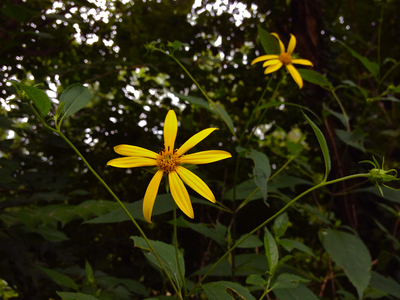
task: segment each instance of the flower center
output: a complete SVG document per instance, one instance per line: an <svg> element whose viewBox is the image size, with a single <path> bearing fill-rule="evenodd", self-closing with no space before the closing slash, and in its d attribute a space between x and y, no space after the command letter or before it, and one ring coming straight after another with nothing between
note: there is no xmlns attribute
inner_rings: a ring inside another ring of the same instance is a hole
<svg viewBox="0 0 400 300"><path fill-rule="evenodd" d="M291 64L292 60L292 58L291 54L285 52L280 54L279 59L285 66Z"/></svg>
<svg viewBox="0 0 400 300"><path fill-rule="evenodd" d="M177 154L175 149L174 151L162 149L158 155L157 156L157 160L156 165L159 169L166 173L168 173L174 171L179 164L180 166L180 160Z"/></svg>

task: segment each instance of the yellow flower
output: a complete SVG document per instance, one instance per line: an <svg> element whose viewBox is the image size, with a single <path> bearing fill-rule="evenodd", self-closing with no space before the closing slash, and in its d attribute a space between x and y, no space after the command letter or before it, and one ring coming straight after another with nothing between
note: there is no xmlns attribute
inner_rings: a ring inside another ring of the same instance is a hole
<svg viewBox="0 0 400 300"><path fill-rule="evenodd" d="M190 218L194 218L194 214L188 193L182 181L205 198L214 203L216 202L214 195L208 186L196 175L181 165L184 164L204 164L217 161L231 157L231 154L225 151L217 150L204 151L186 155L183 155L218 128L211 128L205 129L194 135L182 145L179 149L175 149L174 146L178 128L176 115L173 110L169 110L164 123L164 147L159 154L150 150L135 146L127 145L119 145L113 148L116 153L127 157L118 158L110 160L107 164L119 168L128 168L148 166L157 166L158 170L148 185L144 198L143 207L143 213L146 220L151 223L151 216L155 200L161 180L165 173L168 177L171 193L178 207Z"/></svg>
<svg viewBox="0 0 400 300"><path fill-rule="evenodd" d="M293 59L292 54L295 48L296 44L296 40L295 36L291 34L291 36L288 47L287 52L285 52L285 48L282 42L279 37L275 32L270 34L278 39L280 48L280 55L265 55L258 57L252 61L251 65L252 65L258 62L265 61L262 67L267 67L264 73L268 74L278 70L284 65L285 65L291 75L301 90L303 85L303 81L301 76L293 65L294 64L298 64L302 65L313 66L312 62L308 60L304 59Z"/></svg>

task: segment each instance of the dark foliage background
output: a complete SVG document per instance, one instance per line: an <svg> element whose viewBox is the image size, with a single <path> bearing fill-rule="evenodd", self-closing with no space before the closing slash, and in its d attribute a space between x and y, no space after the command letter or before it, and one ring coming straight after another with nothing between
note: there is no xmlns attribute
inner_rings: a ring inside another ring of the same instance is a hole
<svg viewBox="0 0 400 300"><path fill-rule="evenodd" d="M201 129L215 126L220 128L197 146L195 150L222 149L236 155L237 143L224 122L206 110L177 98L172 92L202 97L192 81L174 61L159 52L147 53L144 44L155 41L165 44L177 40L188 45L174 53L213 100L222 105L231 117L240 136L267 82L260 66L251 67L250 62L264 52L258 38L258 26L279 34L286 46L291 32L297 36L296 52L315 63L315 70L324 75L336 86L349 79L373 96L383 91L344 46L334 41L340 40L360 54L382 65L380 73L384 74L394 65L385 58L399 59L400 45L399 1L304 1L207 1L100 1L96 4L88 1L4 0L0 6L0 260L0 277L19 294L19 299L57 299L56 291L71 290L57 284L36 266L55 270L72 277L88 295L100 289L102 299L140 299L146 294L165 293L169 288L156 269L150 266L139 249L135 249L129 237L138 233L129 221L98 224L84 222L118 209L108 193L64 141L43 127L24 103L15 99L15 89L6 80L14 79L29 85L40 84L53 100L53 115L59 95L70 85L78 82L86 85L95 96L88 106L63 123L63 132L86 157L89 162L124 202L131 203L142 199L152 175L142 168L129 170L106 167L106 162L117 156L112 147L121 144L137 145L158 152L162 144L162 128L167 109L174 109L180 123L177 141L178 146ZM337 278L336 284L323 283L333 266L318 237L318 230L328 226L318 216L325 216L334 224L347 226L356 232L370 250L374 270L399 282L399 196L384 199L371 192L342 194L343 190L371 187L371 183L356 180L334 185L314 192L288 211L290 223L286 237L299 239L311 248L316 257L311 259L302 252L291 253L297 258L287 263L312 279L311 290L324 299L339 297L335 292L342 288L356 295L354 287L344 278ZM328 91L306 82L301 91L288 75L279 92L278 99L308 107L322 119L319 126L327 139L332 161L331 179L367 171L369 165L360 165L358 161L385 156L386 165L399 170L399 103L387 101L366 103L362 90L345 88L336 91L349 116L352 129L362 131L364 151L351 147L338 138L335 129L345 129L338 119L323 108L341 112L337 102ZM280 168L290 155L290 146L281 132L307 134L303 152L283 174L316 182L323 177L324 166L318 142L297 107L285 106L285 109L270 109L262 122L272 128L251 140L249 146L262 149L276 168ZM196 223L227 226L234 239L249 231L276 212L286 201L272 192L266 206L261 199L254 200L233 216L205 205L194 204ZM231 208L238 207L225 196L233 186L250 178L253 161L241 160L239 176L234 180L235 158L210 165L201 166L195 171L207 182L219 201ZM180 246L184 251L187 276L217 259L225 252L218 244L191 229L180 227ZM172 243L172 212L152 217L153 224L139 221L149 238ZM290 181L279 192L290 200L308 187ZM384 86L400 84L398 67L384 81ZM97 285L88 283L86 261L92 266ZM382 17L381 45L378 58L378 28ZM237 249L236 255L258 251L254 249ZM276 85L280 77L279 73L273 74L272 87ZM246 278L239 275L233 279L243 284ZM163 184L159 193L166 193ZM232 279L227 275L217 279Z"/></svg>

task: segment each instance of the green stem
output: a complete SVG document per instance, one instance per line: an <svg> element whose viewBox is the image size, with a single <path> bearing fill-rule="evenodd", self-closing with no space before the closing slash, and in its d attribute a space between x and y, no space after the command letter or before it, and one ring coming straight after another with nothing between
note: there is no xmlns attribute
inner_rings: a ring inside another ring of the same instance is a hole
<svg viewBox="0 0 400 300"><path fill-rule="evenodd" d="M177 223L176 208L176 204L174 203L173 215L174 223L174 238L175 254L178 268L180 276L182 280L184 296L187 292L186 284L185 280L185 277L183 273L179 258L178 240L177 237Z"/></svg>
<svg viewBox="0 0 400 300"><path fill-rule="evenodd" d="M347 130L348 131L350 131L350 128L349 119L345 110L340 100L335 91L335 89L330 89L331 92L335 99L338 103L341 109L346 120Z"/></svg>
<svg viewBox="0 0 400 300"><path fill-rule="evenodd" d="M227 125L231 132L235 138L235 139L239 141L239 139L236 134L233 130L229 125L227 121L216 106L214 102L210 99L205 91L190 73L177 58L173 55L166 52L161 49L155 49L167 55L173 59L174 59L177 64L182 68L189 77L195 84L207 100L214 111L217 112L220 117Z"/></svg>
<svg viewBox="0 0 400 300"><path fill-rule="evenodd" d="M59 129L55 129L47 125L42 117L41 117L31 104L31 107L35 115L40 119L42 123L46 128L59 135L75 152L82 160L92 173L101 183L107 190L112 196L120 205L125 212L138 230L143 238L144 238L150 249L154 254L157 260L170 282L173 288L178 295L179 299L183 300L182 296L181 296L179 291L173 281L166 269L161 260L156 252L145 234L139 225L129 212L126 207L122 202L105 182L97 173L91 166L88 162L76 147L72 143ZM56 128L60 128L60 124L58 124Z"/></svg>
<svg viewBox="0 0 400 300"><path fill-rule="evenodd" d="M263 99L265 94L268 89L273 77L272 75L271 75L267 85L263 91L263 92L258 102L253 110L251 115L247 122L247 123L243 130L242 134L240 138L240 140L242 140L248 128L251 121L252 120L257 108L259 107L262 102Z"/></svg>
<svg viewBox="0 0 400 300"><path fill-rule="evenodd" d="M394 69L400 65L400 61L399 61L390 68L381 79L378 84L377 90L379 93L379 89L381 85L386 78Z"/></svg>
<svg viewBox="0 0 400 300"><path fill-rule="evenodd" d="M305 191L292 200L276 213L254 229L241 239L237 242L219 259L201 279L187 295L191 295L201 284L207 276L211 274L211 273L216 267L220 263L237 247L244 241L249 237L262 228L271 221L273 220L281 214L294 203L301 198L307 194L321 187L347 180L357 178L369 178L371 174L367 173L359 174L351 175L330 181L323 182Z"/></svg>

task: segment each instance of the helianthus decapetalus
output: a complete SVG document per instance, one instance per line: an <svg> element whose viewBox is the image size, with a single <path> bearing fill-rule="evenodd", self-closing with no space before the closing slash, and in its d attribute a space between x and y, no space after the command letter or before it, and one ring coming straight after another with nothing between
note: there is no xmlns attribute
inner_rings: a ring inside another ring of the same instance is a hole
<svg viewBox="0 0 400 300"><path fill-rule="evenodd" d="M268 74L278 70L284 65L285 65L287 69L301 90L303 85L303 81L300 74L292 64L297 64L309 66L313 66L312 62L308 60L304 59L293 59L292 54L295 48L296 44L296 38L292 33L289 43L288 48L286 53L285 50L285 46L276 33L272 33L270 34L277 38L279 43L280 49L280 55L265 55L258 57L252 61L251 65L252 65L258 62L265 61L262 67L267 67L263 73Z"/></svg>
<svg viewBox="0 0 400 300"><path fill-rule="evenodd" d="M150 166L157 166L158 170L148 185L144 198L143 205L143 213L146 220L151 223L151 216L155 200L161 180L165 173L168 177L170 189L174 200L180 209L190 218L194 218L194 214L188 193L182 181L205 198L214 203L216 202L214 195L208 186L196 175L181 165L184 164L204 164L217 161L231 157L230 153L220 150L215 150L203 151L191 154L185 155L184 154L218 128L211 128L205 129L194 135L188 140L178 149L174 148L178 128L176 115L173 110L169 110L164 123L164 147L159 154L150 150L135 146L127 145L119 145L113 148L115 152L126 157L118 158L110 160L107 164L119 168L128 168Z"/></svg>

